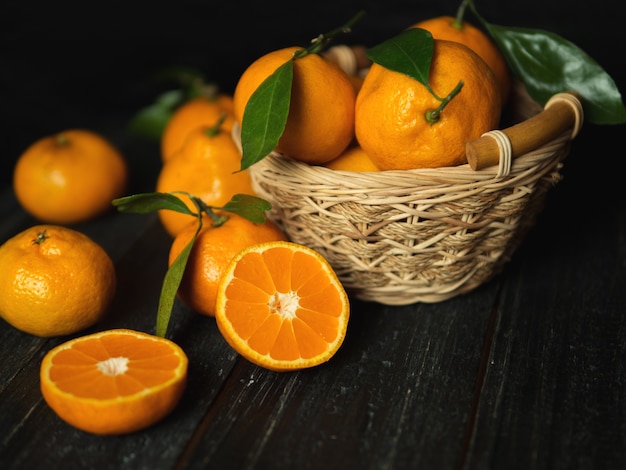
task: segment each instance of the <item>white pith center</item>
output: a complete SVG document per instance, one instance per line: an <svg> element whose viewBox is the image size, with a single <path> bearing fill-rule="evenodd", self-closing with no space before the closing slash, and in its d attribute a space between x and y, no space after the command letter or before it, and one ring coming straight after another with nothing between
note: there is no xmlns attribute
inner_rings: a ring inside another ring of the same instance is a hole
<svg viewBox="0 0 626 470"><path fill-rule="evenodd" d="M97 367L102 374L108 376L115 376L124 374L128 369L128 365L129 359L125 357L114 357L97 363Z"/></svg>
<svg viewBox="0 0 626 470"><path fill-rule="evenodd" d="M285 319L290 319L295 318L297 309L299 308L299 302L300 298L294 290L287 293L277 292L272 295L269 300L269 307L271 312L279 315Z"/></svg>

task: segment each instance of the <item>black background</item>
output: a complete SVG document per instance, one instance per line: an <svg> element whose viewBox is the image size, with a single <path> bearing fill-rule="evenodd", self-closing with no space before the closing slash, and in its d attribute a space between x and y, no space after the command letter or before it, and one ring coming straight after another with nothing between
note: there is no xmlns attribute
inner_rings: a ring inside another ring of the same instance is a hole
<svg viewBox="0 0 626 470"><path fill-rule="evenodd" d="M563 180L553 189L534 229L503 274L475 292L446 302L395 307L353 301L349 337L328 367L288 374L271 373L238 358L223 340L214 323L177 307L172 331L190 356L189 386L181 408L157 427L124 438L100 439L67 427L43 404L38 386L39 360L50 346L64 340L34 338L4 325L0 330L0 428L4 433L0 454L1 468L241 468L258 462L257 468L307 468L622 469L626 453L624 392L626 249L622 164L625 126L585 125L563 166ZM125 129L130 117L163 91L149 80L156 72L173 65L196 67L229 92L243 70L258 56L277 48L301 44L344 23L362 8L367 13L344 42L372 46L422 18L455 13L459 1L335 1L295 2L286 9L282 2L228 3L186 0L174 2L4 1L0 2L0 240L34 224L9 193L12 168L20 153L38 138L72 127L90 128L110 137L132 164L134 181L151 185L160 160L158 146L130 135ZM152 326L171 241L152 216L115 214L77 226L104 246L116 263L119 289L112 317L97 328L119 326L148 331ZM622 91L626 91L624 15L616 0L576 1L526 0L475 0L478 9L491 23L549 29L576 43L608 71Z"/></svg>
<svg viewBox="0 0 626 470"><path fill-rule="evenodd" d="M362 9L366 14L342 43L372 46L418 20L443 14L454 15L460 0L434 2L397 0L349 2L345 0L290 3L270 1L248 3L187 0L164 2L127 1L89 2L70 0L35 2L3 1L0 11L0 95L3 144L0 161L0 185L9 184L15 159L36 139L67 128L82 127L106 133L101 123L112 120L121 130L137 110L153 101L165 88L152 80L154 74L170 66L186 66L198 69L227 92L232 92L240 74L254 59L273 49L294 45L305 45L320 33L327 32L343 24ZM493 0L475 0L477 10L489 21L496 24L548 29L572 41L593 57L614 79L621 91L626 89L626 76L623 64L623 16L613 0L597 0L593 2L536 0L509 2ZM580 138L582 147L606 149L619 144L622 126L589 126Z"/></svg>

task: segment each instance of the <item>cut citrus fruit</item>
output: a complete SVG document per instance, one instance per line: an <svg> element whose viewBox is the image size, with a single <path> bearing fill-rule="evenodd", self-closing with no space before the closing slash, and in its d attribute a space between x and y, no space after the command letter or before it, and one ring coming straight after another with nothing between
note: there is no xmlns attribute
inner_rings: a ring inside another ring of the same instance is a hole
<svg viewBox="0 0 626 470"><path fill-rule="evenodd" d="M44 399L60 418L76 428L95 434L103 435L131 433L152 425L166 416L176 407L186 386L188 359L183 350L170 340L141 332L125 329L113 329L76 338L59 345L49 351L42 361L40 372L40 386Z"/></svg>
<svg viewBox="0 0 626 470"><path fill-rule="evenodd" d="M278 371L294 370L316 366L329 360L341 346L345 337L350 311L348 296L332 268L325 258L315 250L296 243L285 241L272 241L247 247L234 257L226 270L218 287L216 317L218 327L227 342L240 354L251 362L268 369Z"/></svg>

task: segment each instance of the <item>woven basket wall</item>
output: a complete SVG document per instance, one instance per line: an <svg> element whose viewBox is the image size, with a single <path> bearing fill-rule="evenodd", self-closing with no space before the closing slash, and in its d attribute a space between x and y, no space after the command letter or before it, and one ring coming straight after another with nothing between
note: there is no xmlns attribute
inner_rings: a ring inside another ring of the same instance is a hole
<svg viewBox="0 0 626 470"><path fill-rule="evenodd" d="M357 298L392 305L442 301L474 289L500 272L542 209L546 193L560 178L559 170L569 150L571 131L543 146L514 159L507 175L500 175L498 166L475 171L467 165L434 169L364 173L340 171L304 164L275 152L249 168L254 188L259 196L270 201L273 207L268 216L282 227L292 241L314 248L330 262L348 292ZM510 115L515 120L526 119L542 109L520 89L511 98Z"/></svg>

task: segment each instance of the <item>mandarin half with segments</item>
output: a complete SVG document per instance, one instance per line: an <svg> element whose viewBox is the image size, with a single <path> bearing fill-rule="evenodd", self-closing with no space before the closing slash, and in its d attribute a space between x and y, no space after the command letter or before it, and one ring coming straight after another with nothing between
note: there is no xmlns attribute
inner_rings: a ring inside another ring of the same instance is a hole
<svg viewBox="0 0 626 470"><path fill-rule="evenodd" d="M231 261L220 282L217 294L216 320L219 329L226 340L237 352L250 361L262 367L277 371L295 370L317 366L331 359L342 344L346 334L350 311L349 299L342 285L331 266L323 256L311 248L289 241L278 241L253 245L243 250Z"/></svg>
<svg viewBox="0 0 626 470"><path fill-rule="evenodd" d="M44 399L60 418L74 427L93 434L106 435L131 433L151 426L172 412L177 405L186 387L188 358L179 346L168 339L128 329L113 329L76 338L55 347L45 355L40 367L40 386Z"/></svg>

